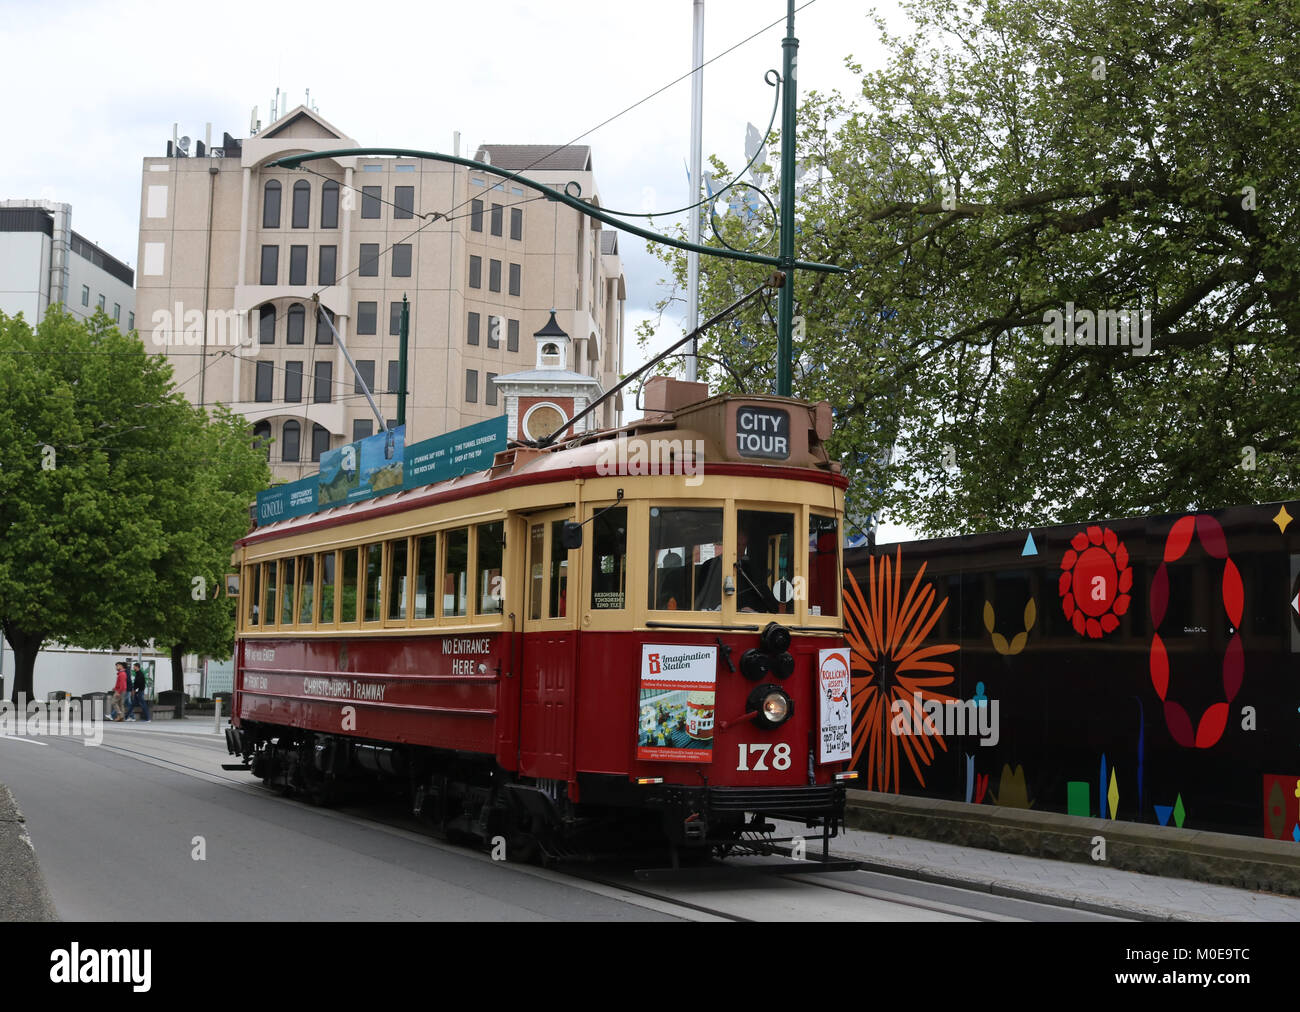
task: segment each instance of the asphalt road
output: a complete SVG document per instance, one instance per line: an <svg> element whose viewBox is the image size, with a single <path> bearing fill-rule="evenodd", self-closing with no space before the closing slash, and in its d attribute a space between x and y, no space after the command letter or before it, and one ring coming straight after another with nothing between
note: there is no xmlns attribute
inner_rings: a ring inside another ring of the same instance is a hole
<svg viewBox="0 0 1300 1012"><path fill-rule="evenodd" d="M491 861L490 856L432 838L424 827L391 804L338 810L317 808L264 790L248 773L221 770L231 759L209 721L107 724L102 745L89 747L74 737L0 738L0 782L7 784L21 810L56 912L64 921L669 921L678 920L923 921L1101 919L1038 904L863 872L778 876L746 873L743 860L668 882L641 882L630 867L570 872Z"/></svg>
<svg viewBox="0 0 1300 1012"><path fill-rule="evenodd" d="M222 772L220 763L229 761L222 736L175 733L158 724L136 726L109 725L102 746L91 748L72 738L0 739L0 777L20 804L53 903L61 920L167 921L310 920L663 920L681 917L666 904L635 896L632 902L606 887L575 888L558 876L532 873L409 831L274 796L245 774Z"/></svg>

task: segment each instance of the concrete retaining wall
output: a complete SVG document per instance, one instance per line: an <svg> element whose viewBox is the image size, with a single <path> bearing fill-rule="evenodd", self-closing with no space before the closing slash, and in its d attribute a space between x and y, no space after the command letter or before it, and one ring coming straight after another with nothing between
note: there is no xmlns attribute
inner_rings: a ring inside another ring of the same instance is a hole
<svg viewBox="0 0 1300 1012"><path fill-rule="evenodd" d="M1086 864L1100 863L1113 868L1250 889L1300 896L1300 846L1290 842L1091 818L1081 818L1055 813L850 790L846 820L850 828ZM1099 852L1098 837L1104 842L1104 862L1093 857Z"/></svg>

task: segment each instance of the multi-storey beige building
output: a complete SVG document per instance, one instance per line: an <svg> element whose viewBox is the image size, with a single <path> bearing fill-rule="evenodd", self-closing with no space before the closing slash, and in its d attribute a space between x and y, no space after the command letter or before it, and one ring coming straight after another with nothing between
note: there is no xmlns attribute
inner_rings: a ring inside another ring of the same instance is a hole
<svg viewBox="0 0 1300 1012"><path fill-rule="evenodd" d="M306 171L266 167L282 155L359 146L302 105L252 137L204 151L201 157L144 158L135 319L147 347L172 358L180 389L195 403L226 403L275 439L269 455L277 477L292 479L313 472L323 451L376 432L378 424L329 328L316 316L314 297L331 317L389 424L397 412L399 325L403 296L409 299L407 443L506 413L495 377L532 369L538 351L532 334L548 325L551 310L573 344L569 367L610 390L622 369L625 287L615 233L571 208L499 176L445 163L400 157L343 157L307 162ZM555 186L576 182L584 199L598 202L590 151L586 146L485 145L474 158ZM598 424L620 424L621 403L612 399L598 410Z"/></svg>

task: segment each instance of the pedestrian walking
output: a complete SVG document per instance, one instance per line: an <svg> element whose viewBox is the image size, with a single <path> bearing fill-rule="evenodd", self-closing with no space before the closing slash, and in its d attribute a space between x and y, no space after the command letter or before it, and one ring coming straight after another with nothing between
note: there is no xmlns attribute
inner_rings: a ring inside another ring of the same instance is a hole
<svg viewBox="0 0 1300 1012"><path fill-rule="evenodd" d="M131 721L137 720L132 714L135 707L139 707L143 714L143 722L151 722L151 712L145 695L146 691L146 677L139 662L135 661L133 665L132 680L132 689L131 700L127 710L126 720Z"/></svg>
<svg viewBox="0 0 1300 1012"><path fill-rule="evenodd" d="M125 662L116 662L116 678L112 693L112 719L119 722L123 720L123 699L128 690L128 681L127 668Z"/></svg>

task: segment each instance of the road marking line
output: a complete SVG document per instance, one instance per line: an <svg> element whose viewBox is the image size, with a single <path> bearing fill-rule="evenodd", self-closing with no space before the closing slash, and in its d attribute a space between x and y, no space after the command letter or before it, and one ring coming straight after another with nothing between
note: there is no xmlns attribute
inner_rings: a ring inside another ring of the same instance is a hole
<svg viewBox="0 0 1300 1012"><path fill-rule="evenodd" d="M5 734L0 734L0 740L5 740L38 745L42 747L47 747L47 743L28 737Z"/></svg>

